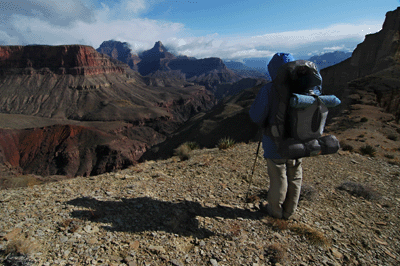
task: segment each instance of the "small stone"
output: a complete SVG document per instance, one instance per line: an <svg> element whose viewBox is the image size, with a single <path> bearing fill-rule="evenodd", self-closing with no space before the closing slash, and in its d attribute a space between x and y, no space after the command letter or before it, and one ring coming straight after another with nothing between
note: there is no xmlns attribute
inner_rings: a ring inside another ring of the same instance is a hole
<svg viewBox="0 0 400 266"><path fill-rule="evenodd" d="M214 266L218 266L219 265L217 261L217 260L214 259L210 259L210 263Z"/></svg>
<svg viewBox="0 0 400 266"><path fill-rule="evenodd" d="M130 243L130 248L136 250L139 248L140 244L138 240L136 240Z"/></svg>
<svg viewBox="0 0 400 266"><path fill-rule="evenodd" d="M155 246L151 245L147 248L154 253L165 253L165 249L161 246Z"/></svg>
<svg viewBox="0 0 400 266"><path fill-rule="evenodd" d="M343 254L339 252L336 248L331 248L331 251L333 255L334 256L339 259L342 259L343 258Z"/></svg>
<svg viewBox="0 0 400 266"><path fill-rule="evenodd" d="M181 262L175 259L173 259L169 262L173 265L176 266L183 266L185 265Z"/></svg>

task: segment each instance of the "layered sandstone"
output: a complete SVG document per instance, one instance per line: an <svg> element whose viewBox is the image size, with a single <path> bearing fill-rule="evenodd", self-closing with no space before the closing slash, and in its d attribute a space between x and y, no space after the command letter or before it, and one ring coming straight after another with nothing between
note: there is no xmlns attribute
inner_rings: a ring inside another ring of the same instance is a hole
<svg viewBox="0 0 400 266"><path fill-rule="evenodd" d="M35 72L46 73L80 75L95 75L109 73L124 73L123 69L114 65L107 57L97 52L93 47L80 45L45 46L43 45L32 45L30 46L0 46L0 75L9 74L15 72L23 74L31 74Z"/></svg>
<svg viewBox="0 0 400 266"><path fill-rule="evenodd" d="M0 46L0 112L7 115L24 117L25 127L18 121L8 123L7 128L0 124L2 130L0 140L0 163L7 163L12 166L19 167L26 173L35 173L43 175L52 175L56 174L73 176L97 174L125 167L137 161L147 148L162 141L188 119L197 112L209 110L215 103L213 95L203 87L189 83L183 80L176 80L167 87L150 77L143 78L136 72L126 72L123 67L115 65L110 58L97 52L91 47L74 45L76 46ZM45 126L31 128L32 124L37 124L38 119L46 119ZM86 126L87 123L94 123L93 127Z"/></svg>

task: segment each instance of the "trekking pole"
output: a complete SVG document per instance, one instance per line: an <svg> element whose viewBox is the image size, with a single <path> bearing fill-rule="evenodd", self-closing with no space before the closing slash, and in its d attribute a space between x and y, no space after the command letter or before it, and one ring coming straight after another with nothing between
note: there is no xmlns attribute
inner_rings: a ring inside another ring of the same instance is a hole
<svg viewBox="0 0 400 266"><path fill-rule="evenodd" d="M262 139L262 135L263 135L261 132L256 153L256 155L252 169L252 172L250 178L247 192L246 197L246 202L249 198L250 188L251 186L254 173L257 159L259 152L260 146Z"/></svg>

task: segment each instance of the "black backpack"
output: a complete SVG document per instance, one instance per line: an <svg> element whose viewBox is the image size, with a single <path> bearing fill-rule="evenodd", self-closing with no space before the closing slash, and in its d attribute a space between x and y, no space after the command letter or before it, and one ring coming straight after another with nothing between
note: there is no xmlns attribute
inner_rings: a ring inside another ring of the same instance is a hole
<svg viewBox="0 0 400 266"><path fill-rule="evenodd" d="M339 105L340 101L335 95L320 96L322 85L322 80L317 67L313 62L304 60L296 60L282 65L278 70L275 80L273 81L278 93L278 110L272 124L268 124L265 129L265 134L269 135L275 142L278 148L278 153L284 158L292 159L322 154L329 154L337 152L339 148L339 143L333 135L322 137L328 113L328 107L333 107Z"/></svg>

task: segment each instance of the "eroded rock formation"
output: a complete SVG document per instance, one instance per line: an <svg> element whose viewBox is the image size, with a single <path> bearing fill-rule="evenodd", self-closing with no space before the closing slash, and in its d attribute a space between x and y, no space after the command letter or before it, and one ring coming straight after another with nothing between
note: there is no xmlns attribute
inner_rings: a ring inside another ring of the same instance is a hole
<svg viewBox="0 0 400 266"><path fill-rule="evenodd" d="M10 46L0 47L0 112L11 116L22 115L39 119L52 119L55 125L29 129L32 123L26 123L26 128L16 121L8 123L7 128L2 130L0 144L0 161L21 167L24 172L44 175L59 174L71 176L97 174L126 166L137 161L147 148L162 141L185 121L198 112L208 110L214 106L215 102L213 95L202 86L194 85L182 80L176 80L167 87L160 86L154 78L148 77L144 78L135 72L127 73L123 67L116 66L107 55L102 55L90 47L74 45L70 46ZM88 128L87 121L92 121L92 126Z"/></svg>
<svg viewBox="0 0 400 266"><path fill-rule="evenodd" d="M398 101L400 93L399 89L400 85L399 73L400 61L400 7L397 10L388 12L381 31L374 34L367 35L364 41L357 46L352 55L352 57L336 65L321 70L323 81L324 92L328 94L334 94L341 98L344 103L341 108L346 108L346 105L350 103L348 100L348 96L355 93L356 90L372 91L376 96L375 104L377 104L396 115L399 120L400 116L398 109Z"/></svg>
<svg viewBox="0 0 400 266"><path fill-rule="evenodd" d="M114 65L107 57L95 51L93 47L78 45L48 46L40 45L32 45L30 46L0 46L0 74L7 74L17 73L21 74L46 73L80 75L95 75L109 73L124 73L123 69Z"/></svg>

